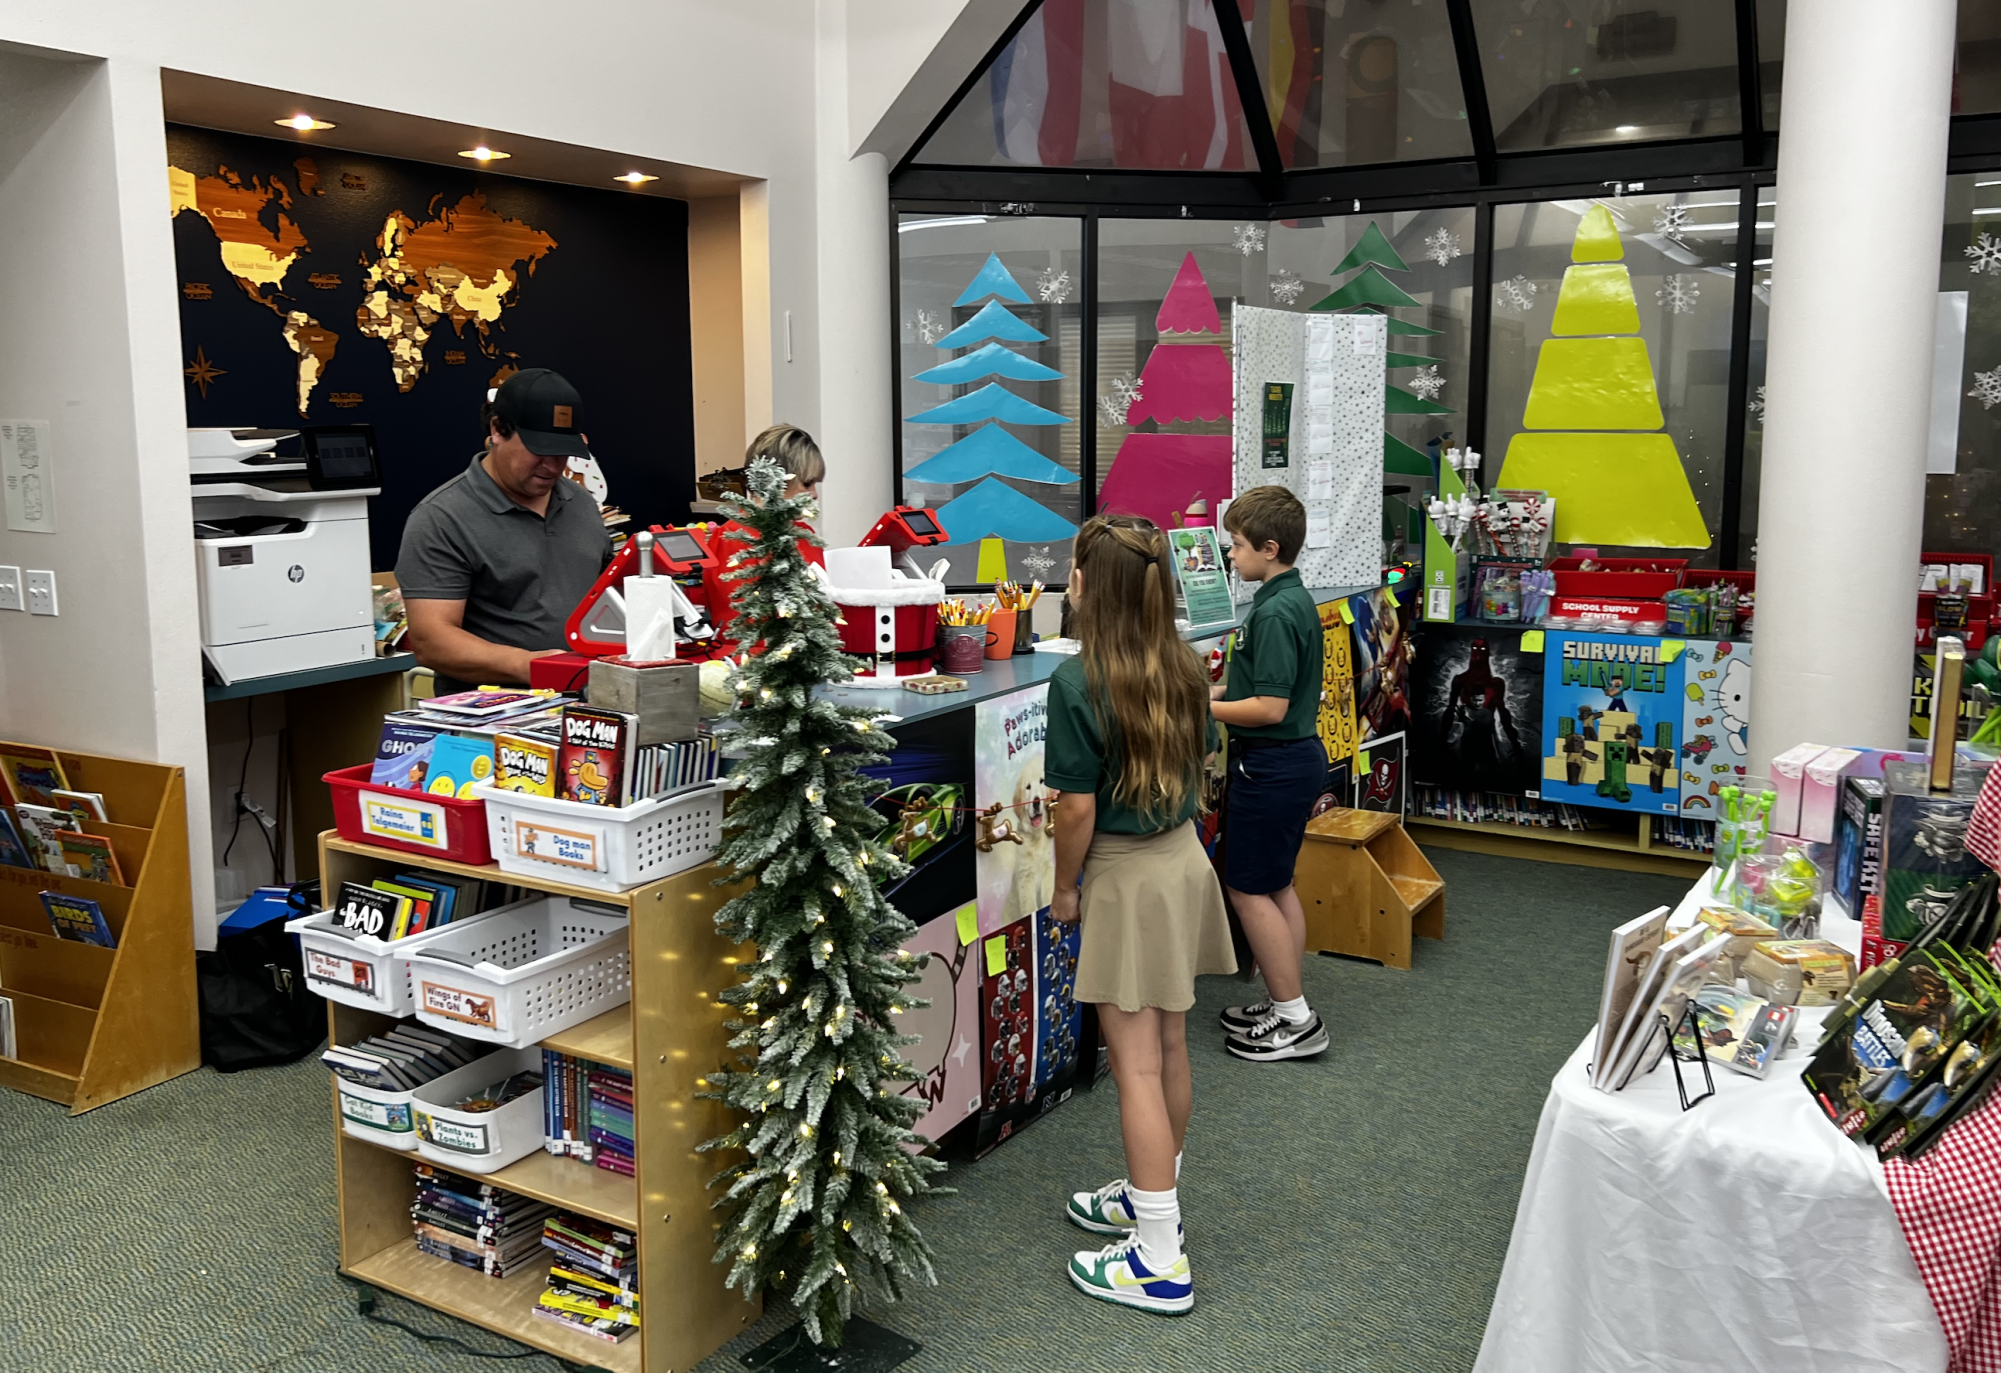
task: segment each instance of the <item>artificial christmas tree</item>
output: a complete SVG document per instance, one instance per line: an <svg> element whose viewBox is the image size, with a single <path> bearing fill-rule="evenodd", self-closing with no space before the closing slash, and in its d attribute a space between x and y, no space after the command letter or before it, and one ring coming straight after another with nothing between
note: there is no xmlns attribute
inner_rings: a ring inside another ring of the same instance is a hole
<svg viewBox="0 0 2001 1373"><path fill-rule="evenodd" d="M702 1146L734 1157L715 1185L727 1185L717 1261L730 1264L729 1285L788 1298L816 1346L836 1346L857 1298L895 1300L911 1278L935 1283L930 1252L902 1203L927 1192L942 1163L913 1152L922 1142L909 1129L925 1105L888 1085L915 1078L898 1050L913 1039L896 1031L894 1016L920 1003L906 993L922 963L899 947L917 928L883 899L877 884L909 871L888 848L867 838L882 828L859 768L882 761L893 740L873 723L873 711L815 700L814 688L851 675L836 632L836 609L800 552L798 522L816 514L812 497L782 498L785 473L760 460L746 474L754 501L726 504L726 512L756 535L725 576L740 583L731 637L756 646L730 679L737 736L748 741L717 859L730 881L751 883L715 914L723 934L758 950L742 982L720 995L740 1016L730 1022L739 1061L708 1076L713 1095L747 1114L739 1128Z"/></svg>

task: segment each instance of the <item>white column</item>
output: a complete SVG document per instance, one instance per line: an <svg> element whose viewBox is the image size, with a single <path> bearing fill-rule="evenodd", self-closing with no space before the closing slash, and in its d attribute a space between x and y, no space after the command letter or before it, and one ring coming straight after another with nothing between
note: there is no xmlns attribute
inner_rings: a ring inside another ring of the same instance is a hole
<svg viewBox="0 0 2001 1373"><path fill-rule="evenodd" d="M1956 13L1953 0L1907 0L1890 14L1874 0L1794 0L1787 17L1761 487L1750 772L1767 776L1769 758L1801 742L1895 748L1905 742L1922 521L1933 328L1938 278Z"/></svg>
<svg viewBox="0 0 2001 1373"><path fill-rule="evenodd" d="M851 155L859 140L850 128L847 0L822 0L818 7L819 38L816 125L817 314L820 411L816 436L829 464L820 529L831 545L848 545L861 538L892 502L893 425L887 163L881 152Z"/></svg>

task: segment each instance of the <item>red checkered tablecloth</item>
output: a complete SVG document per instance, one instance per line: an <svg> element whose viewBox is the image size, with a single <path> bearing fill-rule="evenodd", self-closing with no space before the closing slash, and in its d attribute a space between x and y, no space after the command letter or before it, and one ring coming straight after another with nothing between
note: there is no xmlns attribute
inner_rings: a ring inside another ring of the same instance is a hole
<svg viewBox="0 0 2001 1373"><path fill-rule="evenodd" d="M2001 1373L2001 1093L1950 1127L1940 1141L1915 1162L1894 1158L1884 1165L1890 1199L1946 1336L1950 1354L1949 1373Z"/></svg>

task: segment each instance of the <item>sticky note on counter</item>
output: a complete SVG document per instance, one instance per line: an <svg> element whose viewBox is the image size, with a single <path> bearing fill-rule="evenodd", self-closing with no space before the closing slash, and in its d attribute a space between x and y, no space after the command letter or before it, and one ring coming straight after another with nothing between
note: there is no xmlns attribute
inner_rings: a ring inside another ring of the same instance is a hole
<svg viewBox="0 0 2001 1373"><path fill-rule="evenodd" d="M977 921L977 903L967 903L956 912L956 929L959 942L962 946L969 945L978 939Z"/></svg>
<svg viewBox="0 0 2001 1373"><path fill-rule="evenodd" d="M984 943L986 973L990 976L996 976L1006 971L1007 965L1007 943L1005 935L997 935L988 938Z"/></svg>

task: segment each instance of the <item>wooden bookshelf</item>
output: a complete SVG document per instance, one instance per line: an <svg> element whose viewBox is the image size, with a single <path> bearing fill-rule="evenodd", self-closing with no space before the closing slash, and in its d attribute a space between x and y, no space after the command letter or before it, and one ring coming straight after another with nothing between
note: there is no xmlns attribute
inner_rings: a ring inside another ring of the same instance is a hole
<svg viewBox="0 0 2001 1373"><path fill-rule="evenodd" d="M323 890L408 869L428 868L626 908L631 916L632 1002L542 1041L542 1047L628 1069L634 1074L636 1179L539 1152L484 1177L494 1184L631 1229L638 1239L641 1331L619 1345L600 1342L532 1315L548 1267L540 1262L513 1278L493 1279L416 1249L408 1212L415 1193L414 1155L346 1135L334 1104L342 1272L570 1361L622 1373L684 1373L759 1317L761 1307L724 1288L725 1268L710 1262L719 1228L707 1182L724 1164L694 1147L730 1129L731 1115L718 1103L698 1098L703 1075L729 1058L720 991L733 984L745 952L717 935L711 917L730 893L714 888L711 865L618 894L603 893L354 843L330 831L319 837ZM330 1003L330 1039L335 1044L353 1043L394 1023L382 1015Z"/></svg>
<svg viewBox="0 0 2001 1373"><path fill-rule="evenodd" d="M56 750L71 789L102 793L109 821L84 823L85 830L108 838L127 886L114 885L33 870L0 866L0 991L14 1002L18 1058L0 1058L0 1084L67 1105L75 1115L193 1070L201 1060L193 942L184 777L181 768ZM39 895L42 891L58 891L98 901L118 944L112 950L56 938Z"/></svg>
<svg viewBox="0 0 2001 1373"><path fill-rule="evenodd" d="M1654 840L1650 816L1604 811L1612 823L1610 828L1578 831L1513 825L1500 822L1472 822L1411 815L1405 820L1420 843L1430 846L1556 863L1691 878L1710 862L1707 856Z"/></svg>

